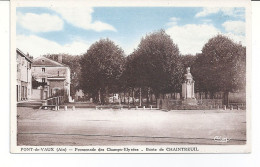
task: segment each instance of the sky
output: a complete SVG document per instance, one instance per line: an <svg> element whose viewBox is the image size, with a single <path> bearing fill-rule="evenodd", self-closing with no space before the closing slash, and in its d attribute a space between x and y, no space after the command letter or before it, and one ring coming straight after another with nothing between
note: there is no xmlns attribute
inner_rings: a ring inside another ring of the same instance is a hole
<svg viewBox="0 0 260 167"><path fill-rule="evenodd" d="M142 37L144 37L148 34L163 29L170 36L175 44L177 44L182 55L200 53L205 43L211 38L219 34L226 35L235 42L240 42L245 45L245 8L220 8L186 7L72 7L61 8L55 7L50 8L42 7L20 7L16 9L16 37L17 47L24 52L36 57L46 54L53 54L64 53L74 55L80 55L86 53L91 44L103 38L108 38L113 41L124 50L126 55L131 54L138 46Z"/></svg>

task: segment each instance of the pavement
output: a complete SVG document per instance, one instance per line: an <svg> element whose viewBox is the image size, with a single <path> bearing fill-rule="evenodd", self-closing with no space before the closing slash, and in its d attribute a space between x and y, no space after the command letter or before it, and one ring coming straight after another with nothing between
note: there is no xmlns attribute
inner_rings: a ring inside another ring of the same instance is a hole
<svg viewBox="0 0 260 167"><path fill-rule="evenodd" d="M45 100L27 100L25 101L21 101L17 102L17 107L28 107L37 108L38 107L39 108Z"/></svg>
<svg viewBox="0 0 260 167"><path fill-rule="evenodd" d="M48 146L52 145L59 146L101 146L130 145L182 145L186 144L207 145L240 145L246 143L246 110L178 110L166 112L159 110L148 110L108 109L98 110L87 108L80 108L73 110L70 108L66 111L62 109L58 111L34 109L25 107L17 107L18 121L18 145L37 146ZM228 139L227 142L223 140Z"/></svg>

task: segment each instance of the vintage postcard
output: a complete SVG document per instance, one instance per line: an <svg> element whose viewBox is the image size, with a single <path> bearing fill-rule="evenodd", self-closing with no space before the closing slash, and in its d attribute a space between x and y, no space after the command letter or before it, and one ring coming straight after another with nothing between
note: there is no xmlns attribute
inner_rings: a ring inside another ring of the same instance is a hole
<svg viewBox="0 0 260 167"><path fill-rule="evenodd" d="M48 1L11 0L11 113L10 148L12 153L251 153L251 103L250 96L251 78L251 5L249 0L209 1L204 0L194 1L159 0L137 1Z"/></svg>

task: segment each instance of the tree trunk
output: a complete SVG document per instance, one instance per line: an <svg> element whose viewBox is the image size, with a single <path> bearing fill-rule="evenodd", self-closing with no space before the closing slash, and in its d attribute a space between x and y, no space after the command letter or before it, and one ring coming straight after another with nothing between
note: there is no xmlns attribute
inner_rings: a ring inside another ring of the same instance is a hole
<svg viewBox="0 0 260 167"><path fill-rule="evenodd" d="M121 102L122 98L121 97L121 93L119 93L118 99L119 97L118 101L119 99L119 105L121 105Z"/></svg>
<svg viewBox="0 0 260 167"><path fill-rule="evenodd" d="M214 99L214 92L210 92L210 99Z"/></svg>
<svg viewBox="0 0 260 167"><path fill-rule="evenodd" d="M134 87L132 90L132 93L133 105L135 105L135 93L134 95L135 91L134 93Z"/></svg>
<svg viewBox="0 0 260 167"><path fill-rule="evenodd" d="M224 91L224 96L223 101L224 105L228 106L229 104L229 99L228 95L229 97L229 92L227 90L225 93Z"/></svg>
<svg viewBox="0 0 260 167"><path fill-rule="evenodd" d="M125 99L125 94L126 94L124 90L124 97L123 101L124 105L126 100Z"/></svg>
<svg viewBox="0 0 260 167"><path fill-rule="evenodd" d="M149 106L150 100L150 88L148 88L147 91L147 106Z"/></svg>
<svg viewBox="0 0 260 167"><path fill-rule="evenodd" d="M130 91L128 91L128 105L130 105Z"/></svg>
<svg viewBox="0 0 260 167"><path fill-rule="evenodd" d="M143 89L139 88L139 106L142 106L142 90Z"/></svg>
<svg viewBox="0 0 260 167"><path fill-rule="evenodd" d="M153 93L150 93L150 104L153 104Z"/></svg>
<svg viewBox="0 0 260 167"><path fill-rule="evenodd" d="M113 94L113 104L115 102L114 93Z"/></svg>
<svg viewBox="0 0 260 167"><path fill-rule="evenodd" d="M101 90L99 88L98 95L98 103L101 103Z"/></svg>
<svg viewBox="0 0 260 167"><path fill-rule="evenodd" d="M102 105L106 104L105 103L105 94L104 90L101 89L100 92L100 100Z"/></svg>
<svg viewBox="0 0 260 167"><path fill-rule="evenodd" d="M158 105L158 93L155 93L156 106L156 108L160 107Z"/></svg>

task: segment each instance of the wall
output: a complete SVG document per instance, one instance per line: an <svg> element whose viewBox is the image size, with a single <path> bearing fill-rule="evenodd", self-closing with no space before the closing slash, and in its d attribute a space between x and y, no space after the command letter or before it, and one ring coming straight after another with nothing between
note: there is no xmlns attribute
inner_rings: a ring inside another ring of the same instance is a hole
<svg viewBox="0 0 260 167"><path fill-rule="evenodd" d="M215 109L219 107L223 107L222 103L222 99L203 99L197 100L197 105L185 105L183 104L183 100L179 99L176 100L172 99L158 99L157 102L157 107L161 109L172 110L198 110L211 109Z"/></svg>
<svg viewBox="0 0 260 167"><path fill-rule="evenodd" d="M53 93L53 89L55 88L59 88L61 90L62 89L66 89L64 86L64 80L60 81L49 81L49 91L51 92L49 92L51 96Z"/></svg>
<svg viewBox="0 0 260 167"><path fill-rule="evenodd" d="M31 99L36 100L40 100L42 95L42 90L40 89L32 89L32 94Z"/></svg>
<svg viewBox="0 0 260 167"><path fill-rule="evenodd" d="M28 99L32 98L31 97L32 86L31 67L31 62L30 62L24 57L17 53L16 54L17 72L17 83L18 87L20 84L20 89L18 91L19 97L18 101L19 101L26 97ZM25 94L23 98L22 95L22 87L23 86L27 89L25 90L26 96Z"/></svg>
<svg viewBox="0 0 260 167"><path fill-rule="evenodd" d="M69 68L67 67L46 67L42 66L41 68L40 66L34 67L33 65L32 69L32 73L31 71L33 77L38 81L41 82L42 80L42 78L44 78L58 76L59 73L59 76L63 76L67 78L68 82L70 82L70 81L69 77L70 79ZM45 68L45 72L42 72L42 68Z"/></svg>

